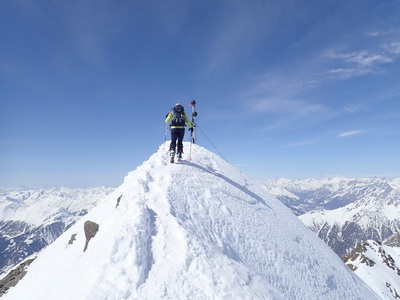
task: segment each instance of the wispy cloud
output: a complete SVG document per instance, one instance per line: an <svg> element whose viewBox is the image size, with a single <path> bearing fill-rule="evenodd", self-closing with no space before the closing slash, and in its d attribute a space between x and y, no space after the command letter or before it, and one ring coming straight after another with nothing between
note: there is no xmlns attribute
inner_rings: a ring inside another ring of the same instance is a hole
<svg viewBox="0 0 400 300"><path fill-rule="evenodd" d="M344 111L351 113L355 113L359 111L360 109L360 107L358 106L347 105L343 107Z"/></svg>
<svg viewBox="0 0 400 300"><path fill-rule="evenodd" d="M400 42L392 42L384 45L385 50L392 54L396 55L400 55Z"/></svg>
<svg viewBox="0 0 400 300"><path fill-rule="evenodd" d="M367 67L376 64L384 63L388 63L393 61L392 58L387 55L374 53L366 50L362 50L362 51L347 53L338 53L334 51L329 52L328 51L327 56L334 59L340 59L346 62L355 63L355 64L360 66Z"/></svg>
<svg viewBox="0 0 400 300"><path fill-rule="evenodd" d="M317 144L321 142L322 141L316 140L310 140L306 141L302 141L289 144L286 146L292 148L301 147Z"/></svg>
<svg viewBox="0 0 400 300"><path fill-rule="evenodd" d="M293 128L293 126L307 126L328 120L334 116L336 113L329 108L321 104L313 103L301 100L297 100L285 98L264 98L254 99L254 98L248 101L251 112L265 115L267 113L268 117L264 119L267 120L267 124L261 128L264 131L268 131L287 127L289 128Z"/></svg>
<svg viewBox="0 0 400 300"><path fill-rule="evenodd" d="M353 77L355 77L368 74L373 72L373 70L369 68L335 68L337 69L332 69L328 71L328 75L329 74L341 79L345 79Z"/></svg>
<svg viewBox="0 0 400 300"><path fill-rule="evenodd" d="M309 89L314 85L318 85L318 83L304 78L300 78L298 71L282 74L279 71L275 72L271 72L255 78L247 90L243 92L241 96L244 106L250 114L261 114L267 116L265 126L261 128L263 131L267 131L300 125L307 126L331 119L337 113L328 106L320 102L316 99L305 98L300 95L302 91Z"/></svg>
<svg viewBox="0 0 400 300"><path fill-rule="evenodd" d="M305 101L282 98L267 98L263 98L253 99L249 104L250 107L254 112L265 113L265 112L277 115L295 115L299 117L304 117L323 112L329 110L325 106L315 103L310 103Z"/></svg>
<svg viewBox="0 0 400 300"><path fill-rule="evenodd" d="M376 30L370 31L366 33L366 36L373 37L378 37L386 35L387 35L391 32L388 30L384 30L378 29Z"/></svg>
<svg viewBox="0 0 400 300"><path fill-rule="evenodd" d="M381 72L384 65L392 63L396 61L397 57L400 53L400 42L394 42L381 45L379 49L361 50L360 51L346 52L335 50L329 50L325 52L325 57L332 62L330 63L338 66L328 70L328 74L332 75L340 79L345 79L365 75L371 73Z"/></svg>
<svg viewBox="0 0 400 300"><path fill-rule="evenodd" d="M360 134L364 131L362 130L352 130L354 131L349 131L341 133L336 136L337 137L339 138L352 136Z"/></svg>

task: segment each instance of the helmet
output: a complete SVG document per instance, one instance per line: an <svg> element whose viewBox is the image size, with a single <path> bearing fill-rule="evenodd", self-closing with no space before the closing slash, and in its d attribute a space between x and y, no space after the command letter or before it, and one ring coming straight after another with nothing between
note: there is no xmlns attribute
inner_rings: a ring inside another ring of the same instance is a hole
<svg viewBox="0 0 400 300"><path fill-rule="evenodd" d="M173 109L175 112L182 113L184 112L184 108L180 103L176 103L176 104Z"/></svg>

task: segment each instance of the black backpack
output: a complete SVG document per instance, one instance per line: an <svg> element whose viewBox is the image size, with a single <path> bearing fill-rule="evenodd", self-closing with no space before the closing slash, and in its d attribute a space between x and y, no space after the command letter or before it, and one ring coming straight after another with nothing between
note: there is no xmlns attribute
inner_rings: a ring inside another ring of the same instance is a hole
<svg viewBox="0 0 400 300"><path fill-rule="evenodd" d="M172 109L173 117L171 121L171 126L185 126L184 109L185 108L181 105L177 105Z"/></svg>

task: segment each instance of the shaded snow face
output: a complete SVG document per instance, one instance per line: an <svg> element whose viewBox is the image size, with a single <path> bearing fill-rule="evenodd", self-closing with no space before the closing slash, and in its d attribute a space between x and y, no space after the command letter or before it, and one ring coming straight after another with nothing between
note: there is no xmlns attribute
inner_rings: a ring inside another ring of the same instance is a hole
<svg viewBox="0 0 400 300"><path fill-rule="evenodd" d="M29 299L358 299L375 299L375 295L355 276L331 250L299 221L286 207L260 187L214 154L199 146L193 145L191 162L185 161L179 164L169 164L168 154L162 147L145 162L126 176L123 184L39 255L30 267L28 273L17 286L6 295L4 299L22 299L29 295ZM87 219L99 225L99 230L91 240L87 249L83 252L86 240L83 231L84 223ZM67 243L73 234L75 239L72 245Z"/></svg>

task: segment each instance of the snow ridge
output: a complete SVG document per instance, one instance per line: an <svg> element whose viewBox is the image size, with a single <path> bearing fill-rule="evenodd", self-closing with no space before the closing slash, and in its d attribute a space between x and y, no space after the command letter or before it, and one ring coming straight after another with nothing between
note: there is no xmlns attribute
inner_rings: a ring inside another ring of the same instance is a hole
<svg viewBox="0 0 400 300"><path fill-rule="evenodd" d="M285 206L259 186L214 154L199 146L193 145L193 163L184 161L179 164L169 164L167 154L162 147L145 162L125 177L124 183L40 254L30 267L27 274L18 285L5 295L6 299L195 299L376 299L375 294L364 285L324 243L303 225ZM90 220L99 224L99 232L90 242L87 251L83 252L85 240L82 230L85 220ZM73 245L68 245L71 234L76 234L76 240ZM116 199L122 194L120 205L116 209Z"/></svg>

